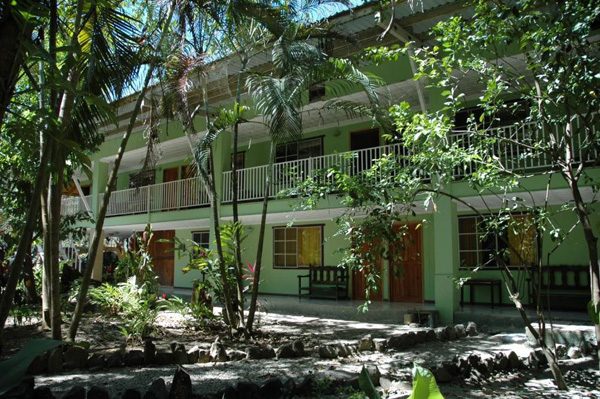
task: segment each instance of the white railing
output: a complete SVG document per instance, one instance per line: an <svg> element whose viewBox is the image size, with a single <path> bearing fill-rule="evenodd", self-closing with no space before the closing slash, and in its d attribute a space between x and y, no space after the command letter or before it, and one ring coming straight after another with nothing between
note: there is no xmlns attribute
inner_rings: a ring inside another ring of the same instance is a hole
<svg viewBox="0 0 600 399"><path fill-rule="evenodd" d="M503 166L506 170L517 171L530 171L547 169L553 166L553 162L547 152L534 147L539 143L549 144L558 140L565 135L555 126L549 131L539 128L533 123L521 124L490 129L485 135L486 140L497 138L493 143L492 154ZM574 152L573 157L575 162L595 162L599 155L596 150L585 152L587 138L582 134L572 136L571 148ZM457 131L450 135L450 143L456 143L465 148L471 147L474 143L475 137L468 132ZM474 164L466 164L454 171L454 177L460 177L473 172ZM580 119L575 119L574 131L582 131L579 125ZM593 126L595 138L599 127Z"/></svg>
<svg viewBox="0 0 600 399"><path fill-rule="evenodd" d="M86 212L86 208L83 201L85 201L79 196L63 196L61 203L61 215L73 215L79 212ZM92 197L93 196L89 195L84 197L85 200L90 208L91 204Z"/></svg>
<svg viewBox="0 0 600 399"><path fill-rule="evenodd" d="M400 159L408 164L410 154L408 149L399 144L391 145L360 150L274 164L272 171L273 180L268 195L272 198L282 191L293 189L308 176L314 176L315 170L326 170L335 166L345 173L352 175L370 168L376 159L380 158L382 154L391 154L404 155ZM538 142L547 143L564 136L556 126L552 132L537 129L533 122L490 129L485 138L499 138L493 144L493 155L501 162L507 170L537 170L546 169L552 166L552 161L545 151L535 151L517 143L525 144ZM262 199L264 195L266 174L269 166L265 165L238 170L238 199L242 201ZM600 155L597 151L589 151L585 156L586 136L578 135L573 138L574 157L576 162L595 162ZM474 137L467 132L456 131L449 136L449 140L466 148L473 145ZM223 189L222 202L232 202L232 172L224 172L223 177ZM454 170L454 177L458 178L473 172L474 164L466 164ZM574 131L581 131L577 119ZM600 130L600 126L594 126L595 133Z"/></svg>
<svg viewBox="0 0 600 399"><path fill-rule="evenodd" d="M380 158L384 154L399 154L406 155L406 148L398 144L369 148L350 152L340 153L298 160L272 164L272 182L269 192L269 197L274 197L282 191L296 188L298 184L309 176L314 176L314 172L325 170L336 167L343 173L356 174L368 169L372 166L375 160ZM242 201L262 199L264 195L266 175L269 165L254 167L237 170L238 180L238 200ZM223 172L223 193L222 198L223 202L232 202L232 172ZM322 179L332 179L332 177L321 176Z"/></svg>
<svg viewBox="0 0 600 399"><path fill-rule="evenodd" d="M116 191L112 193L107 212L107 216L113 216L152 212L184 209L209 204L208 196L198 177L130 189Z"/></svg>

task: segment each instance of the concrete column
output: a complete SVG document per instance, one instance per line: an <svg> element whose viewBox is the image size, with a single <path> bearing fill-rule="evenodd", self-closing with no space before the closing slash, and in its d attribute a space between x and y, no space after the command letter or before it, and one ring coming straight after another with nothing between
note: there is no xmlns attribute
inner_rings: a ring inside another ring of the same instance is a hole
<svg viewBox="0 0 600 399"><path fill-rule="evenodd" d="M459 301L458 290L454 280L455 274L458 269L458 231L456 210L456 206L450 198L443 196L436 201L437 209L433 214L434 242L434 262L435 279L434 283L435 299L435 304L440 316L441 322L445 324L453 323L454 319L454 311L458 309Z"/></svg>
<svg viewBox="0 0 600 399"><path fill-rule="evenodd" d="M93 264L92 278L93 280L102 281L103 263L104 242L105 238L105 233L102 229L100 242L97 254Z"/></svg>
<svg viewBox="0 0 600 399"><path fill-rule="evenodd" d="M100 196L104 193L108 178L108 164L102 162L98 160L93 161L92 169L93 177L91 185L91 193L92 197L91 204L91 210L94 216L97 217L100 206L101 200Z"/></svg>

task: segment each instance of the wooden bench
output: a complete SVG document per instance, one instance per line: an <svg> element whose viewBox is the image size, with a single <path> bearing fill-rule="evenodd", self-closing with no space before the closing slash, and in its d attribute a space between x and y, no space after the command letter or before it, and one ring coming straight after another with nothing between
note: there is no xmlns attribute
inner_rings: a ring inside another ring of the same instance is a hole
<svg viewBox="0 0 600 399"><path fill-rule="evenodd" d="M460 306L462 307L464 303L464 290L465 286L469 286L470 301L469 301L471 305L474 304L474 287L479 286L490 287L490 298L491 308L494 308L495 304L495 291L499 292L498 293L498 304L502 303L501 302L501 280L497 279L471 279L464 281L461 287L460 298Z"/></svg>
<svg viewBox="0 0 600 399"><path fill-rule="evenodd" d="M340 268L336 266L310 266L308 275L298 275L298 295L300 299L305 296L312 298L337 299L335 300L348 298L349 274L347 268ZM303 280L308 280L308 285L303 284Z"/></svg>
<svg viewBox="0 0 600 399"><path fill-rule="evenodd" d="M540 297L542 305L553 310L575 310L586 311L588 303L590 299L590 289L589 266L557 265L559 266L544 266L541 270L541 293ZM535 305L536 290L539 277L539 271L534 269L533 280L529 280L529 300L531 305Z"/></svg>

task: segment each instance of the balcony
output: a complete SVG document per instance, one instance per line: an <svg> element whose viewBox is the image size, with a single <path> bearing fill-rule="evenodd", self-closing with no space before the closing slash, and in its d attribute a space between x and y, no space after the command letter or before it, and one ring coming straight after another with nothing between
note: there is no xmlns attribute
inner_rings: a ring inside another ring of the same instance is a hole
<svg viewBox="0 0 600 399"><path fill-rule="evenodd" d="M107 212L107 217L166 211L180 210L209 205L208 195L198 177L123 190L114 191L111 196ZM62 214L68 215L86 210L80 197L64 197L62 201ZM91 196L87 196L86 199L91 206ZM104 194L99 194L99 203L101 202Z"/></svg>

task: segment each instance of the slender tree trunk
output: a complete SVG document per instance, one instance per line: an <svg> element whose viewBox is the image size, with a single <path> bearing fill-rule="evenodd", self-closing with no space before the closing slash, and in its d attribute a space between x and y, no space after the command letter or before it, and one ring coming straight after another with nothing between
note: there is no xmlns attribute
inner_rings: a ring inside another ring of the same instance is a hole
<svg viewBox="0 0 600 399"><path fill-rule="evenodd" d="M69 329L68 334L68 340L74 341L76 336L86 302L95 259L98 254L103 227L110 199L122 159L126 150L127 144L132 132L143 102L148 87L152 78L156 64L156 57L153 57L148 67L142 88L137 98L136 103L129 121L126 132L123 136L116 158L105 189L101 206L99 210L91 244L88 253L88 265L85 270L78 298ZM165 38L165 33L172 19L175 8L171 5L163 26L161 36L158 47L160 49Z"/></svg>
<svg viewBox="0 0 600 399"><path fill-rule="evenodd" d="M244 308L245 300L243 290L243 265L241 253L241 238L239 229L236 228L234 233L235 249L236 276L238 305L238 320L240 326L244 326ZM232 203L233 223L237 225L239 222L239 208L238 204L239 192L239 185L237 171L237 159L239 132L239 121L236 121L233 131L233 144L231 160L232 174ZM240 106L243 81L243 73L246 67L248 60L246 56L242 54L242 63L240 71L238 74L236 98L236 106Z"/></svg>
<svg viewBox="0 0 600 399"><path fill-rule="evenodd" d="M33 268L33 261L31 256L32 248L31 242L31 238L29 238L30 244L24 262L23 275L24 273L25 284L27 291L28 302L34 304L39 303L39 295L36 290L35 279Z"/></svg>
<svg viewBox="0 0 600 399"><path fill-rule="evenodd" d="M30 205L27 214L25 224L21 233L21 236L15 256L10 269L9 276L2 299L0 303L0 328L4 328L6 320L11 309L16 287L20 278L24 260L31 243L31 238L38 219L38 213L40 206L40 198L44 187L47 182L48 164L50 153L49 148L44 148L35 182Z"/></svg>
<svg viewBox="0 0 600 399"><path fill-rule="evenodd" d="M246 326L246 336L252 336L254 318L256 312L262 262L262 258L266 225L266 218L268 209L269 195L272 177L272 173L274 156L275 144L271 142L268 167L266 176L265 187L261 217L261 221L259 233L259 241L257 247L256 261L254 275L254 280L251 299Z"/></svg>

